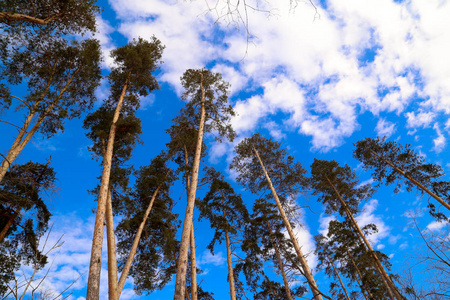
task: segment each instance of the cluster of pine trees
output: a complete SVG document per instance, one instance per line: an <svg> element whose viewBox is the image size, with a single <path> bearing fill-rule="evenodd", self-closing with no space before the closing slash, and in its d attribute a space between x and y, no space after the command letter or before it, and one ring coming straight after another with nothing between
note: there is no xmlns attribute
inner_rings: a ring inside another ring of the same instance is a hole
<svg viewBox="0 0 450 300"><path fill-rule="evenodd" d="M110 52L115 64L106 77L110 87L110 94L95 111L91 110L96 99L94 93L101 80L101 58L99 41L91 38L71 39L72 35L95 31L95 16L100 10L93 0L48 0L44 1L2 0L0 4L0 40L1 75L0 96L2 109L9 112L15 109L24 113L23 124L17 126L18 133L8 152L2 155L0 170L0 294L5 298L23 299L29 285L15 290L10 287L21 264L29 264L39 271L47 262L47 254L39 250L37 241L48 229L51 215L42 196L54 188L56 176L49 159L46 163L29 162L24 164L15 163L16 158L37 132L48 138L63 130L65 120L83 116L86 135L92 142L90 150L101 163L102 173L98 184L91 192L98 196L86 299L99 299L102 244L106 227L108 263L108 291L110 300L119 300L127 278L132 276L137 293L149 293L162 288L175 277L174 299L214 299L212 293L203 290L196 280L200 271L196 264L195 232L193 224L194 210L198 211L201 219L207 219L215 233L208 247L213 254L218 244L226 243L228 279L230 299L297 299L307 297L314 299L418 299L413 288L401 286L386 254L373 249L368 237L378 230L373 223L360 228L355 218L361 211L361 205L375 193L371 185L362 185L352 169L335 161L314 160L308 177L306 169L277 142L258 133L241 141L236 147L230 169L237 174L237 183L255 195L255 199L244 201L223 174L205 163L208 148L203 137L214 138L216 142L232 141L237 137L229 122L235 113L228 101L229 85L219 74L206 69L187 69L181 78L185 104L166 131L171 140L148 165L135 170L127 165L133 150L140 143L141 121L137 115L141 99L160 87L154 75L162 61L164 47L156 37L136 39ZM441 179L444 175L441 166L428 163L410 147L380 139L367 138L355 144L354 155L372 175L377 184L394 184L409 191L415 190L434 199L429 205L430 212L438 221L447 222L450 183ZM332 282L329 289L318 283L294 232L299 227L297 199L303 193L312 193L337 220L330 222L328 234L315 236L319 266ZM172 212L175 205L169 190L181 178L186 190L186 212L182 221ZM26 85L27 94L23 98L10 93L11 86ZM202 197L197 196L198 186L205 186L209 191Z"/></svg>

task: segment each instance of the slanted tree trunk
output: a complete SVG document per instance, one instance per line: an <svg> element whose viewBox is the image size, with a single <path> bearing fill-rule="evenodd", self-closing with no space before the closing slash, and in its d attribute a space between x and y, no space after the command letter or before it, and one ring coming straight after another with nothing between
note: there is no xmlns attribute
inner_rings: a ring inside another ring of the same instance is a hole
<svg viewBox="0 0 450 300"><path fill-rule="evenodd" d="M118 287L117 257L115 240L114 225L112 208L111 191L109 191L107 196L106 217L107 239L108 265L108 288L109 300L118 300L119 298L117 293Z"/></svg>
<svg viewBox="0 0 450 300"><path fill-rule="evenodd" d="M3 241L6 236L7 233L10 228L14 223L15 220L18 216L21 210L21 209L19 206L9 218L7 222L4 227L0 233L0 243Z"/></svg>
<svg viewBox="0 0 450 300"><path fill-rule="evenodd" d="M46 25L62 17L65 14L61 13L55 14L43 19L28 15L17 13L12 13L1 11L0 12L0 21L3 19L20 21L24 21L32 23L38 25Z"/></svg>
<svg viewBox="0 0 450 300"><path fill-rule="evenodd" d="M421 189L427 193L433 198L439 202L442 205L449 210L450 210L450 204L445 201L415 179L408 175L394 164L386 159L382 156L370 149L371 153L375 155L382 160L396 171Z"/></svg>
<svg viewBox="0 0 450 300"><path fill-rule="evenodd" d="M344 284L343 283L341 278L333 263L328 254L326 254L327 259L331 265L336 275L337 276L343 290L346 298L347 300L351 300L350 299L348 295L347 291Z"/></svg>
<svg viewBox="0 0 450 300"><path fill-rule="evenodd" d="M323 300L322 294L319 290L316 282L314 278L306 260L302 252L292 228L279 199L279 198L263 163L256 149L253 146L253 150L260 164L265 176L273 196L275 200L284 224L287 230L294 247L300 263L302 267L304 275L307 280L314 298L316 300Z"/></svg>
<svg viewBox="0 0 450 300"><path fill-rule="evenodd" d="M117 299L118 300L124 287L126 279L131 268L131 265L137 250L139 243L145 224L152 209L154 202L159 191L163 184L162 182L156 189L153 194L145 213L144 214L142 222L140 224L138 229L128 256L118 284Z"/></svg>
<svg viewBox="0 0 450 300"><path fill-rule="evenodd" d="M364 284L362 275L353 258L347 249L347 254L351 261L357 273L357 274L355 277L362 292L366 300L373 299L373 295L371 294L370 290L365 287L365 284ZM368 298L366 295L367 292Z"/></svg>
<svg viewBox="0 0 450 300"><path fill-rule="evenodd" d="M185 216L183 226L182 236L180 244L180 249L177 267L177 271L174 296L174 300L183 300L185 291L188 250L189 246L190 235L193 219L193 212L195 204L196 191L197 187L201 154L205 119L206 118L205 105L205 91L203 87L203 76L200 72L201 78L200 86L201 90L201 112L200 121L197 140L193 164L192 174Z"/></svg>
<svg viewBox="0 0 450 300"><path fill-rule="evenodd" d="M284 267L278 247L273 237L273 236L270 224L269 223L267 219L266 221L271 241L275 250L276 255L279 268L280 272L281 272L286 292L287 299L289 300L293 300L290 289L289 285L284 268Z"/></svg>
<svg viewBox="0 0 450 300"><path fill-rule="evenodd" d="M96 216L92 245L88 282L86 300L99 300L99 295L102 247L104 230L104 224L106 205L109 186L111 167L114 144L116 129L116 124L119 118L124 98L129 85L129 78L130 74L128 74L128 78L124 85L118 102L115 111L109 134L107 146L103 161L103 169L101 183L99 192Z"/></svg>
<svg viewBox="0 0 450 300"><path fill-rule="evenodd" d="M41 94L38 99L32 107L29 107L30 111L21 128L19 132L2 163L0 166L0 182L2 181L6 173L11 165L24 148L28 143L44 121L47 117L52 111L69 87L73 80L73 79L79 71L78 68L68 79L65 85L61 90L58 95L55 99L46 109L41 115L33 126L29 129L33 120L35 116L40 103L41 103L48 92L51 84L53 80L53 77L50 77L44 90Z"/></svg>
<svg viewBox="0 0 450 300"><path fill-rule="evenodd" d="M391 298L392 299L402 300L405 299L398 291L394 284L381 263L373 249L370 243L365 236L356 221L347 205L336 188L327 176L325 175L326 179L336 194L341 203L345 210L348 217L353 225L354 228L362 239L367 248L368 251L374 260L376 268L379 270L382 279Z"/></svg>

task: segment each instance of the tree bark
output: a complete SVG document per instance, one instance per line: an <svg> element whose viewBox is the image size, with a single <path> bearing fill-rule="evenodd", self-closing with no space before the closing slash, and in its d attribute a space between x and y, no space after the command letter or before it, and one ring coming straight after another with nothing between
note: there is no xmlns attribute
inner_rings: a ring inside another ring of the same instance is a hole
<svg viewBox="0 0 450 300"><path fill-rule="evenodd" d="M0 243L3 242L4 238L5 238L7 233L10 228L14 223L15 220L19 214L21 210L21 209L19 206L9 218L7 222L4 227L0 233Z"/></svg>
<svg viewBox="0 0 450 300"><path fill-rule="evenodd" d="M343 290L346 298L347 300L351 300L350 299L348 295L347 291L344 284L343 283L341 278L333 263L328 254L326 254L327 259L332 267L336 275L337 276Z"/></svg>
<svg viewBox="0 0 450 300"><path fill-rule="evenodd" d="M107 239L108 265L108 288L109 300L119 300L118 291L118 282L117 259L115 239L114 226L112 207L111 191L109 191L107 196L106 217Z"/></svg>
<svg viewBox="0 0 450 300"><path fill-rule="evenodd" d="M279 198L269 176L261 159L256 149L253 146L253 150L260 164L265 176L273 196L275 200L281 216L287 230L296 252L301 265L303 269L304 275L307 280L314 298L316 300L323 300L322 295L318 288L317 284L313 276L306 260L303 254L296 238L293 232L292 228L279 199Z"/></svg>
<svg viewBox="0 0 450 300"><path fill-rule="evenodd" d="M38 18L31 16L23 14L17 13L10 13L2 11L0 11L0 20L5 19L11 20L24 21L39 25L46 25L55 20L63 16L64 15L63 13L59 13L51 16L44 19Z"/></svg>
<svg viewBox="0 0 450 300"><path fill-rule="evenodd" d="M40 126L62 97L69 87L72 82L74 77L80 71L78 69L70 76L65 85L56 98L49 106L32 127L28 133L27 132L33 119L34 118L39 105L42 101L49 90L51 84L53 80L53 76L48 80L45 88L34 105L30 108L30 112L25 120L23 125L6 156L2 162L0 166L0 182L2 181L7 171L11 165L31 139Z"/></svg>
<svg viewBox="0 0 450 300"><path fill-rule="evenodd" d="M123 271L122 271L118 285L117 300L119 299L122 291L125 284L126 279L131 268L131 265L137 250L139 243L145 224L152 209L153 204L160 189L163 183L161 183L157 188L154 193L144 214L142 222L140 224L135 236L132 247L126 261Z"/></svg>
<svg viewBox="0 0 450 300"><path fill-rule="evenodd" d="M370 290L366 288L364 283L363 280L362 274L360 273L359 269L356 264L351 254L347 250L347 255L348 255L357 273L357 277L356 275L355 277L366 300L373 299L373 295L371 294ZM367 293L369 298L368 299L365 293L366 291ZM358 275L360 279L359 281L358 279Z"/></svg>
<svg viewBox="0 0 450 300"><path fill-rule="evenodd" d="M197 300L198 296L197 287L197 276L196 261L196 257L195 240L194 227L192 223L190 234L190 248L191 268L191 290L192 300Z"/></svg>
<svg viewBox="0 0 450 300"><path fill-rule="evenodd" d="M398 291L394 284L387 273L383 266L379 260L370 243L365 236L356 221L347 205L336 188L327 176L325 175L326 179L336 194L341 203L345 210L348 217L351 221L358 234L363 240L370 254L374 260L376 266L380 273L382 279L391 298L392 299L402 300L405 299Z"/></svg>
<svg viewBox="0 0 450 300"><path fill-rule="evenodd" d="M269 235L276 253L277 260L280 272L281 272L283 280L287 298L289 300L293 300L290 289L289 285L284 268L284 267L278 247L273 237L272 231L269 223L267 219L266 221L269 233Z"/></svg>
<svg viewBox="0 0 450 300"><path fill-rule="evenodd" d="M86 300L99 300L99 295L102 247L104 230L104 223L107 197L109 185L112 159L116 129L116 124L119 118L123 101L129 85L129 80L128 78L124 85L118 102L115 111L109 134L107 147L103 162L103 170L98 200L92 245L89 272Z"/></svg>
<svg viewBox="0 0 450 300"><path fill-rule="evenodd" d="M369 149L371 152L390 166L397 172L409 180L414 184L427 193L433 198L436 200L442 205L449 210L450 210L450 204L446 202L441 198L434 193L415 179L408 175L394 164L372 150Z"/></svg>
<svg viewBox="0 0 450 300"><path fill-rule="evenodd" d="M183 300L185 291L186 280L187 260L191 226L192 228L193 210L194 210L196 193L199 171L200 160L201 156L204 126L206 116L205 107L205 91L203 87L203 77L201 73L201 81L200 85L201 91L201 114L199 127L192 172L192 178L189 190L189 194L183 226L182 236L180 244L180 251L178 260L176 280L174 296L174 300Z"/></svg>

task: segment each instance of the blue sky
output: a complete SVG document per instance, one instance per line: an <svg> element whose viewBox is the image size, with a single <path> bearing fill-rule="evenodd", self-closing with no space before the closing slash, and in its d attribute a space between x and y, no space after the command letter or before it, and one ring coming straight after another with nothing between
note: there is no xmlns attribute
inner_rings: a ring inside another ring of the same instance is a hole
<svg viewBox="0 0 450 300"><path fill-rule="evenodd" d="M109 51L133 38L156 36L166 46L163 56L164 63L157 75L162 88L143 100L139 114L143 123L143 145L136 148L131 163L137 167L146 164L163 149L168 137L165 131L182 106L180 78L185 69L207 67L222 74L232 87L230 101L238 114L231 122L239 137L234 143L212 144L207 162L226 173L230 181L235 179L226 168L233 157L233 146L242 139L258 131L279 141L308 169L314 158L333 159L353 167L362 181L370 182L371 178L352 157L353 143L366 137L385 136L404 144L409 143L429 161L441 164L445 172L449 171L448 141L450 124L450 69L447 64L450 47L450 0L414 0L404 1L376 0L323 1L317 3L318 15L308 1L299 1L293 10L288 1L265 1L258 4L270 13L249 11L248 27L251 35L249 40L242 23L229 23L229 19L216 19L225 1L217 0L217 10L207 11L216 1L104 0L97 3L105 9L98 18L99 32L95 35L101 42L104 55L104 75L113 64L108 55ZM82 120L68 121L65 131L48 140L36 136L19 157L18 162L34 161L45 162L50 155L58 178L58 192L49 199L54 218L53 240L63 233L65 243L58 251L47 283L49 288L60 291L73 279L86 272L89 264L90 239L92 235L94 198L85 191L96 186L100 172L99 162L93 161L87 149L90 143L81 127ZM396 196L390 187L380 189L365 206L358 220L361 225L374 221L380 231L372 240L377 248L389 255L395 271L401 275L417 249L424 248L416 230L412 228L409 213L416 214L419 225L435 232L446 229L435 224L426 211L427 199L414 193L401 192ZM199 265L206 272L198 279L206 290L214 292L217 300L228 299L226 278L225 249L222 244L212 257L205 247L213 237L208 222L195 222ZM297 199L299 206L306 206L301 217L304 226L298 233L300 243L308 253L313 250L312 236L324 231L329 218L313 197ZM129 283L122 299L172 299L173 282L163 290L146 297L135 296ZM184 215L185 204L184 193L179 184L172 191L177 213ZM72 299L83 300L87 278L87 273L74 285ZM2 131L1 152L6 153L16 131L5 127ZM97 92L99 102L109 94L105 81ZM252 204L254 196L244 192L241 187L234 183L235 189L243 194L246 203ZM9 120L21 121L21 113L10 110L5 116ZM101 299L106 299L106 272L102 278ZM307 258L313 267L316 262L312 254ZM419 270L424 266L417 266L417 279L422 280ZM324 276L318 273L317 281Z"/></svg>

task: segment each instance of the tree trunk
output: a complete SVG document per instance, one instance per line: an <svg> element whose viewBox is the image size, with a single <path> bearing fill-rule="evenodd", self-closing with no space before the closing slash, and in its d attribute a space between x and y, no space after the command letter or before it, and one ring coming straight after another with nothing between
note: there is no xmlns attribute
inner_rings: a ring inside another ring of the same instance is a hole
<svg viewBox="0 0 450 300"><path fill-rule="evenodd" d="M363 240L370 254L373 258L376 266L380 273L382 279L391 298L392 299L402 300L405 299L398 291L394 284L385 270L383 266L379 260L370 243L365 236L353 216L353 215L345 202L342 198L340 194L335 187L326 174L325 177L337 196L345 210L348 217L351 221L354 227L359 235Z"/></svg>
<svg viewBox="0 0 450 300"><path fill-rule="evenodd" d="M450 210L450 204L446 202L426 187L416 180L408 175L394 164L372 150L370 150L371 152L390 166L397 172L409 180L414 184L427 193L436 200L442 205L449 210Z"/></svg>
<svg viewBox="0 0 450 300"><path fill-rule="evenodd" d="M118 284L118 290L117 294L118 296L117 300L118 300L125 284L126 279L130 270L132 262L136 253L139 243L145 224L152 209L153 204L160 189L163 183L161 183L154 192L141 222L135 236L132 247L128 256Z"/></svg>
<svg viewBox="0 0 450 300"><path fill-rule="evenodd" d="M116 124L119 118L124 97L127 91L129 83L129 79L128 78L124 85L118 102L115 111L109 134L107 147L103 162L103 170L98 200L92 245L88 282L86 300L98 300L99 298L100 277L101 267L102 243L103 243L104 223L107 197L109 185L112 159L116 129Z"/></svg>
<svg viewBox="0 0 450 300"><path fill-rule="evenodd" d="M290 289L288 280L287 279L284 268L284 264L283 264L279 250L275 241L273 237L272 231L269 223L267 219L266 221L269 233L269 235L276 253L277 260L280 272L281 272L286 292L287 299L289 300L293 300Z"/></svg>
<svg viewBox="0 0 450 300"><path fill-rule="evenodd" d="M189 294L186 285L185 287L185 292L186 300L190 300ZM175 253L173 253L174 259L176 265L178 264L177 261L177 259Z"/></svg>
<svg viewBox="0 0 450 300"><path fill-rule="evenodd" d="M327 259L331 265L336 275L337 276L343 290L346 298L347 300L351 300L350 299L348 295L347 291L344 284L343 283L341 278L332 261L328 255L327 253L326 255Z"/></svg>
<svg viewBox="0 0 450 300"><path fill-rule="evenodd" d="M51 22L63 16L63 13L59 13L51 16L44 19L42 19L27 15L18 13L12 13L1 11L0 12L0 20L4 19L11 20L24 21L39 25L46 25Z"/></svg>
<svg viewBox="0 0 450 300"><path fill-rule="evenodd" d="M118 300L118 283L117 260L116 247L115 240L114 225L112 207L111 191L109 191L107 196L106 217L107 239L108 263L108 288L109 300Z"/></svg>
<svg viewBox="0 0 450 300"><path fill-rule="evenodd" d="M373 295L371 294L370 290L366 288L364 283L363 280L362 274L360 273L359 269L356 264L348 250L347 249L347 254L349 257L357 273L357 277L356 275L355 277L366 300L373 299ZM366 292L367 292L369 299L367 297L365 293ZM359 281L358 279L358 275L360 279Z"/></svg>
<svg viewBox="0 0 450 300"><path fill-rule="evenodd" d="M7 222L4 227L0 233L0 243L3 242L4 238L5 238L7 233L10 228L14 223L15 220L19 214L21 210L21 209L19 206L9 218Z"/></svg>
<svg viewBox="0 0 450 300"><path fill-rule="evenodd" d="M203 77L201 73L199 74L202 76L200 85L202 94L201 107L201 114L199 127L192 172L192 178L189 190L189 194L183 226L182 236L180 244L180 251L178 260L176 280L174 296L174 300L183 300L184 298L186 276L187 262L190 234L193 220L193 209L194 211L196 193L199 171L200 160L201 156L204 126L206 116L205 109L205 91L203 87Z"/></svg>
<svg viewBox="0 0 450 300"><path fill-rule="evenodd" d="M197 289L197 276L196 259L195 238L194 228L193 223L191 227L190 238L190 248L191 268L191 290L192 300L197 300L198 296Z"/></svg>
<svg viewBox="0 0 450 300"><path fill-rule="evenodd" d="M269 176L261 159L256 149L253 147L254 152L260 164L265 176L273 196L275 200L281 216L293 244L304 273L304 275L307 280L314 298L316 300L323 300L322 294L319 290L316 282L313 276L306 260L303 254L296 238L293 232L292 228L279 199L279 198Z"/></svg>
<svg viewBox="0 0 450 300"><path fill-rule="evenodd" d="M39 97L35 104L30 108L30 112L25 120L23 125L12 145L9 150L7 155L2 162L0 166L0 182L2 181L7 171L11 165L31 139L40 126L62 97L69 87L75 76L79 71L78 68L67 81L65 85L55 99L49 106L32 127L28 133L26 133L35 115L39 105L42 101L49 90L51 84L53 80L53 76L50 77L44 90Z"/></svg>

